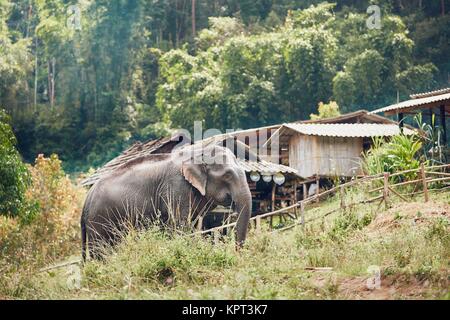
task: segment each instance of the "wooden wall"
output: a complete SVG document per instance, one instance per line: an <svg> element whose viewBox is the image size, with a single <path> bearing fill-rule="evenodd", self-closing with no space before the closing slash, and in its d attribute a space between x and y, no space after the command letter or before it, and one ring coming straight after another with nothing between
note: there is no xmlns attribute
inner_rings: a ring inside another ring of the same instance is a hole
<svg viewBox="0 0 450 320"><path fill-rule="evenodd" d="M316 136L311 136L296 134L291 137L289 144L289 166L297 169L302 177L310 177L317 174L323 176L334 176L336 175L349 177L358 174L362 173L360 161L363 148L363 138L349 138Z"/></svg>

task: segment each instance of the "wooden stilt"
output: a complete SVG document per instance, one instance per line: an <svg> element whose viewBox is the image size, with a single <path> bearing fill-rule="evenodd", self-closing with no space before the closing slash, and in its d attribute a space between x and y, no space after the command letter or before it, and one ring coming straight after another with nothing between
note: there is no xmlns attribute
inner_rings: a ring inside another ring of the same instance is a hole
<svg viewBox="0 0 450 320"><path fill-rule="evenodd" d="M272 211L275 211L275 201L276 189L276 185L274 182L273 184L271 198L271 203ZM270 219L270 223L271 229L273 226L273 218L271 215Z"/></svg>
<svg viewBox="0 0 450 320"><path fill-rule="evenodd" d="M303 183L303 200L306 200L308 197L307 187L306 183Z"/></svg>
<svg viewBox="0 0 450 320"><path fill-rule="evenodd" d="M294 188L293 201L292 205L297 203L298 202L297 197L297 180L295 180L294 184ZM294 215L296 219L297 217L297 207L295 207L294 210Z"/></svg>
<svg viewBox="0 0 450 320"><path fill-rule="evenodd" d="M445 109L445 105L441 105L443 106L440 106L440 124L442 128L442 143L446 148L447 144L447 135L446 120Z"/></svg>
<svg viewBox="0 0 450 320"><path fill-rule="evenodd" d="M320 191L320 180L319 176L316 176L316 187L317 185L316 194L317 198L316 199L316 203L319 203L320 201L319 197Z"/></svg>

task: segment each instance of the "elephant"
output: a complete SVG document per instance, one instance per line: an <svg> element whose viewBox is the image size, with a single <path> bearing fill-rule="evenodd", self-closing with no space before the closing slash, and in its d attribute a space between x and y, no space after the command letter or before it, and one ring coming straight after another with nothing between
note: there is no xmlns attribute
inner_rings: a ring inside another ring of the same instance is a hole
<svg viewBox="0 0 450 320"><path fill-rule="evenodd" d="M246 238L252 207L251 195L244 170L240 167L236 158L230 149L217 145L200 147L194 144L174 151L169 154L160 154L143 156L127 162L95 183L88 193L83 209L81 219L82 247L82 259L86 261L87 250L93 259L102 259L100 247L106 246L114 246L126 229L125 224L147 228L149 224L156 222L163 226L167 226L174 221L179 226L194 221L200 215L220 205L233 207L238 216L235 229L237 246L242 246Z"/></svg>

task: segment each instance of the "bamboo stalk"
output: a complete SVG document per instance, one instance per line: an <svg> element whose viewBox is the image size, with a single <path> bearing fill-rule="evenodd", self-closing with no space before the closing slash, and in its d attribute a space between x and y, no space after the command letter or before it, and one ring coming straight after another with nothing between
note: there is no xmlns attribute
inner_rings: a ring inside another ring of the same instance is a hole
<svg viewBox="0 0 450 320"><path fill-rule="evenodd" d="M392 192L403 200L407 202L410 201L404 197L399 193L390 187L389 186L389 190L392 191Z"/></svg>
<svg viewBox="0 0 450 320"><path fill-rule="evenodd" d="M425 171L426 174L436 175L440 175L450 177L450 173L440 172L435 172Z"/></svg>
<svg viewBox="0 0 450 320"><path fill-rule="evenodd" d="M421 179L412 180L399 183L390 185L390 187L394 187L403 186L419 182L423 182L423 181L422 177ZM447 178L440 178L432 179L430 178L426 179L427 183L433 182L444 181L450 180L450 177L445 177ZM369 189L368 193L372 193L378 191L380 191L384 189L384 187L385 186L370 190Z"/></svg>

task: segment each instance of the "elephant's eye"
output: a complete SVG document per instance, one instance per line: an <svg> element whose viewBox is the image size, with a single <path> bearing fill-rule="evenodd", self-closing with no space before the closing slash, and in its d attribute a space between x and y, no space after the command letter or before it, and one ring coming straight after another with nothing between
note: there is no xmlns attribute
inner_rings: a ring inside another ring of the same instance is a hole
<svg viewBox="0 0 450 320"><path fill-rule="evenodd" d="M231 180L233 177L233 173L230 171L226 171L223 176L224 179L227 180Z"/></svg>

